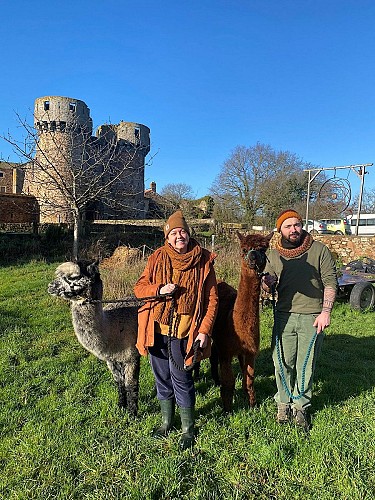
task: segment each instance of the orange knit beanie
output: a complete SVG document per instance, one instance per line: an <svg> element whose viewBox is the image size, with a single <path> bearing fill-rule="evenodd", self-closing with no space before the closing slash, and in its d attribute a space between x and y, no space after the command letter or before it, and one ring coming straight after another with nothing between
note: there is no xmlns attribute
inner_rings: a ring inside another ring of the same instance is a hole
<svg viewBox="0 0 375 500"><path fill-rule="evenodd" d="M292 209L289 209L282 211L279 215L276 222L276 228L278 232L280 232L282 223L287 219L290 218L297 218L302 224L302 218L300 214L296 211Z"/></svg>
<svg viewBox="0 0 375 500"><path fill-rule="evenodd" d="M190 236L190 230L188 225L181 211L179 210L175 212L168 218L168 219L164 227L164 230L165 238L167 238L168 234L174 229L178 227L184 229Z"/></svg>

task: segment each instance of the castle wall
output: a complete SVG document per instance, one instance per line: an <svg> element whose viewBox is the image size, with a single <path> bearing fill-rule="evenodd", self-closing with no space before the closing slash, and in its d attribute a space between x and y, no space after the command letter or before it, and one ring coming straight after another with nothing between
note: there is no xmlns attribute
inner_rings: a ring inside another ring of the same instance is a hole
<svg viewBox="0 0 375 500"><path fill-rule="evenodd" d="M0 162L0 193L12 194L13 193L21 193L22 191L24 179L24 174L23 170L17 167L18 164L9 163L5 162Z"/></svg>
<svg viewBox="0 0 375 500"><path fill-rule="evenodd" d="M26 196L18 194L0 194L0 223L39 223L39 207L36 198L32 196Z"/></svg>
<svg viewBox="0 0 375 500"><path fill-rule="evenodd" d="M0 193L7 193L9 194L13 192L13 168L10 168L8 165L0 163Z"/></svg>

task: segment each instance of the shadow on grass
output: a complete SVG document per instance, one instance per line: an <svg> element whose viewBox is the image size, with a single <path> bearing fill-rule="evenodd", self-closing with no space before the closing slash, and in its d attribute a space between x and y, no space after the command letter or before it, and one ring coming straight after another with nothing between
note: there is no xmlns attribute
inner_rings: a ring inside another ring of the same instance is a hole
<svg viewBox="0 0 375 500"><path fill-rule="evenodd" d="M314 410L318 410L328 405L341 403L352 397L356 397L365 392L372 390L375 386L375 337L366 337L360 338L348 335L327 335L324 340L322 350L317 362L317 366L314 380L313 403ZM256 359L255 372L255 387L258 405L275 395L276 389L271 349L267 348L261 351ZM233 406L234 411L249 407L239 382L242 377L238 361L234 359L232 363L234 374L236 378L236 387ZM209 362L205 361L201 366L199 378L194 382L198 393L205 394L215 385L210 374ZM216 396L212 397L204 406L202 413L210 413L216 405L221 406L220 393L218 388Z"/></svg>
<svg viewBox="0 0 375 500"><path fill-rule="evenodd" d="M319 386L319 390L314 397L314 408L320 409L328 404L344 402L349 398L358 396L363 393L373 389L375 386L375 336L362 338L341 334L339 335L326 336L324 340L321 354L318 360L315 378L315 386Z"/></svg>

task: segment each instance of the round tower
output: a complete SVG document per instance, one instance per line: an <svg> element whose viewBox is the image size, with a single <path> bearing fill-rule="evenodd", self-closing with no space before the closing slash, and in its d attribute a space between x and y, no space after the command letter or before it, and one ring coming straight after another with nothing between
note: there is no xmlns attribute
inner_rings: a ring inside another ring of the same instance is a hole
<svg viewBox="0 0 375 500"><path fill-rule="evenodd" d="M121 211L121 218L144 218L145 214L144 182L145 164L145 158L150 150L150 128L140 123L122 121L118 124L108 124L102 125L96 130L96 135L99 140L111 142L114 141L118 144L120 152L116 159L119 170L125 165L129 167L119 179L119 184L122 190L128 194L126 203L129 208ZM107 211L108 218L118 217L118 215L114 215ZM117 189L116 184L113 189Z"/></svg>
<svg viewBox="0 0 375 500"><path fill-rule="evenodd" d="M72 219L71 207L67 195L58 186L66 186L66 193L69 193L74 182L72 175L72 165L80 162L83 151L92 134L92 121L89 108L83 101L69 97L55 96L45 96L36 99L34 107L34 126L38 134L38 145L35 156L35 161L26 171L24 187L24 191L35 196L38 200L40 207L40 219L42 223L70 223Z"/></svg>
<svg viewBox="0 0 375 500"><path fill-rule="evenodd" d="M150 129L145 125L133 122L127 122L121 121L117 126L117 136L119 141L123 140L129 143L138 148L140 148L144 156L148 154L150 150Z"/></svg>
<svg viewBox="0 0 375 500"><path fill-rule="evenodd" d="M86 104L80 100L68 97L54 96L44 96L36 99L34 109L34 125L39 134L46 132L65 132L69 127L80 128L84 130L89 134L92 134L92 120L90 116L90 110Z"/></svg>
<svg viewBox="0 0 375 500"><path fill-rule="evenodd" d="M104 137L108 138L113 134L119 143L123 142L135 149L138 149L139 153L145 157L150 151L150 128L140 123L122 121L118 124L114 125L101 125L97 130L96 134L99 139Z"/></svg>

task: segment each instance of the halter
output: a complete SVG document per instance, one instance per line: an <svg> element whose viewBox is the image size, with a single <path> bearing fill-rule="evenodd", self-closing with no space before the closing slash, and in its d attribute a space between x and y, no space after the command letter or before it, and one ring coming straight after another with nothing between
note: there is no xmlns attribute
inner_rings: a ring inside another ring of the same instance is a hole
<svg viewBox="0 0 375 500"><path fill-rule="evenodd" d="M255 269L258 275L261 276L266 262L267 257L264 249L258 249L250 248L244 256L244 260L247 264L250 269Z"/></svg>

